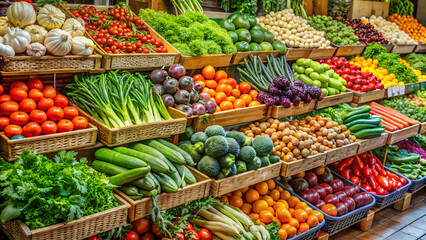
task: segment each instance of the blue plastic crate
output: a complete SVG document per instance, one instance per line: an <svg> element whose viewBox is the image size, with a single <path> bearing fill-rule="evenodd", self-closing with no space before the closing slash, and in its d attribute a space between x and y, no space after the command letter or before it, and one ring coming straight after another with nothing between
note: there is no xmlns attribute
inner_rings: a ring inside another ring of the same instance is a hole
<svg viewBox="0 0 426 240"><path fill-rule="evenodd" d="M413 192L424 186L426 183L426 176L422 178L417 180L411 180L411 185L409 189L408 188L408 192Z"/></svg>

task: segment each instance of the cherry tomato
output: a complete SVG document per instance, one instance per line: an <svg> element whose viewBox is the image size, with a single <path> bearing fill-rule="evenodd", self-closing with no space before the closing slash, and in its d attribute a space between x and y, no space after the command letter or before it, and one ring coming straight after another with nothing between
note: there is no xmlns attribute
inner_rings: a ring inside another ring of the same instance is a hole
<svg viewBox="0 0 426 240"><path fill-rule="evenodd" d="M148 232L144 234L140 237L140 240L155 240L155 238L153 234L149 232Z"/></svg>
<svg viewBox="0 0 426 240"><path fill-rule="evenodd" d="M63 108L67 106L68 104L68 100L65 96L61 94L57 94L55 98L54 97L54 102L55 106L57 106Z"/></svg>
<svg viewBox="0 0 426 240"><path fill-rule="evenodd" d="M19 104L13 101L7 101L9 102L4 102L0 104L0 109L3 115L9 116L10 114L19 110Z"/></svg>
<svg viewBox="0 0 426 240"><path fill-rule="evenodd" d="M64 118L67 119L72 120L79 115L77 114L79 113L77 108L72 106L68 106L64 108L63 107L64 114Z"/></svg>
<svg viewBox="0 0 426 240"><path fill-rule="evenodd" d="M125 240L139 240L139 235L135 232L133 231L129 231L125 238Z"/></svg>
<svg viewBox="0 0 426 240"><path fill-rule="evenodd" d="M185 223L184 226L187 228L185 229L183 230L185 231L190 230L194 230L193 226L189 223Z"/></svg>
<svg viewBox="0 0 426 240"><path fill-rule="evenodd" d="M210 240L212 239L212 235L210 231L205 228L201 228L198 232L198 234L200 238L200 240Z"/></svg>
<svg viewBox="0 0 426 240"><path fill-rule="evenodd" d="M55 122L51 121L45 121L41 126L43 136L44 135L56 133L58 129L57 130L57 126Z"/></svg>
<svg viewBox="0 0 426 240"><path fill-rule="evenodd" d="M13 113L10 115L10 122L13 124L23 126L29 121L29 117L27 113L22 111L18 111Z"/></svg>
<svg viewBox="0 0 426 240"><path fill-rule="evenodd" d="M45 98L41 99L38 103L38 108L41 110L45 111L54 106L54 102L53 99L49 98Z"/></svg>
<svg viewBox="0 0 426 240"><path fill-rule="evenodd" d="M11 138L14 136L18 135L22 135L22 131L23 131L21 127L20 126L11 124L11 125L6 126L4 129L4 133L6 137Z"/></svg>
<svg viewBox="0 0 426 240"><path fill-rule="evenodd" d="M9 89L17 88L21 88L25 90L27 93L29 89L27 85L28 84L23 83L25 82L20 81L16 81L14 82L10 85Z"/></svg>
<svg viewBox="0 0 426 240"><path fill-rule="evenodd" d="M132 230L139 234L141 234L145 233L149 231L151 226L150 225L149 221L145 218L141 218L143 219L139 219L135 221L134 221L131 223L133 227ZM74 119L73 122L74 124Z"/></svg>
<svg viewBox="0 0 426 240"><path fill-rule="evenodd" d="M40 90L36 89L31 89L28 94L28 97L33 100L37 102L41 100L43 98L43 94Z"/></svg>
<svg viewBox="0 0 426 240"><path fill-rule="evenodd" d="M102 240L97 236L92 236L87 239L88 240Z"/></svg>
<svg viewBox="0 0 426 240"><path fill-rule="evenodd" d="M0 117L0 131L4 130L5 127L10 124L10 119L7 117Z"/></svg>
<svg viewBox="0 0 426 240"><path fill-rule="evenodd" d="M55 122L60 120L63 119L64 114L62 108L58 107L52 107L48 109L46 113L49 120L55 121Z"/></svg>
<svg viewBox="0 0 426 240"><path fill-rule="evenodd" d="M37 109L31 111L29 117L31 121L41 124L45 122L47 120L47 116L45 112L41 110Z"/></svg>
<svg viewBox="0 0 426 240"><path fill-rule="evenodd" d="M28 113L37 108L37 105L35 101L29 98L22 100L19 105L20 110Z"/></svg>
<svg viewBox="0 0 426 240"><path fill-rule="evenodd" d="M7 94L4 94L0 96L0 104L4 102L6 102L11 101L11 97Z"/></svg>
<svg viewBox="0 0 426 240"><path fill-rule="evenodd" d="M11 99L15 101L20 101L26 98L27 98L27 91L26 91L22 88L13 88L12 90L11 88L10 95Z"/></svg>
<svg viewBox="0 0 426 240"><path fill-rule="evenodd" d="M43 92L43 96L46 98L50 98L54 99L57 94L56 90L51 86L45 86L42 91Z"/></svg>
<svg viewBox="0 0 426 240"><path fill-rule="evenodd" d="M73 122L67 119L64 119L60 120L57 124L57 128L58 132L68 132L73 130L74 129Z"/></svg>
<svg viewBox="0 0 426 240"><path fill-rule="evenodd" d="M177 233L175 237L172 238L172 240L185 240L185 235L184 237L183 233L179 233L181 232Z"/></svg>
<svg viewBox="0 0 426 240"><path fill-rule="evenodd" d="M34 122L29 122L22 128L22 132L23 136L28 137L38 136L40 135L42 130L39 124L38 124Z"/></svg>
<svg viewBox="0 0 426 240"><path fill-rule="evenodd" d="M27 82L29 89L36 89L40 91L44 90L43 89L43 85L42 82L38 79L34 78L29 78Z"/></svg>
<svg viewBox="0 0 426 240"><path fill-rule="evenodd" d="M200 240L200 238L198 234L195 230L189 230L185 233L188 239L196 240Z"/></svg>

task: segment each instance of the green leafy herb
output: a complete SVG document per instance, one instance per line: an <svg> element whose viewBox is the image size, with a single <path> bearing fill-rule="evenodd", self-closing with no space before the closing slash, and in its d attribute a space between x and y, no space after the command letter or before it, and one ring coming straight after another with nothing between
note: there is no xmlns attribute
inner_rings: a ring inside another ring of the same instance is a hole
<svg viewBox="0 0 426 240"><path fill-rule="evenodd" d="M266 229L270 234L271 240L280 240L280 238L277 234L277 233L280 228L280 227L277 223L277 222L273 221L275 222L269 223L271 224L266 225Z"/></svg>

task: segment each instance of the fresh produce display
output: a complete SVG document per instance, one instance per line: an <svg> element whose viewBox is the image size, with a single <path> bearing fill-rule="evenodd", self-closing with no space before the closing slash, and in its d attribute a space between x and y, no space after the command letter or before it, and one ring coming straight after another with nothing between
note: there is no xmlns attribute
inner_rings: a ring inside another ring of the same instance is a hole
<svg viewBox="0 0 426 240"><path fill-rule="evenodd" d="M367 59L361 56L361 57L357 56L350 61L350 64L353 65L357 66L361 68L361 72L362 74L367 73L371 73L383 84L384 88L386 88L405 85L403 81L399 81L396 78L395 74L391 73L390 75L386 68L380 67L378 67L378 60L370 58Z"/></svg>
<svg viewBox="0 0 426 240"><path fill-rule="evenodd" d="M139 73L132 74L126 71L120 72L117 70L102 74L84 74L80 76L75 75L75 83L69 84L65 87L65 93L73 103L111 128L127 126L144 123L172 119L164 104L160 95L153 93L153 83L147 79L148 77Z"/></svg>
<svg viewBox="0 0 426 240"><path fill-rule="evenodd" d="M426 158L426 151L417 143L407 139L405 139L401 141L394 144L401 150L404 149L408 151L410 153L414 153L419 155L421 159L419 159L419 163L423 163L424 165ZM425 160L420 160L423 159Z"/></svg>
<svg viewBox="0 0 426 240"><path fill-rule="evenodd" d="M335 17L340 17L347 18L349 7L350 9L351 1L347 0L330 0L328 6L328 16Z"/></svg>
<svg viewBox="0 0 426 240"><path fill-rule="evenodd" d="M412 93L406 94L406 98L413 104L418 107L426 107L426 103L425 98L426 98L425 91L418 90L414 93Z"/></svg>
<svg viewBox="0 0 426 240"><path fill-rule="evenodd" d="M412 2L408 0L390 0L389 11L389 15L398 14L404 16L412 16L414 11L414 6Z"/></svg>
<svg viewBox="0 0 426 240"><path fill-rule="evenodd" d="M422 149L425 149L426 147L426 136L422 134L418 134L414 136L409 138L409 140L413 142L418 144Z"/></svg>
<svg viewBox="0 0 426 240"><path fill-rule="evenodd" d="M387 131L393 132L419 123L418 121L404 115L405 113L400 112L386 105L399 105L401 109L408 106L401 106L400 104L409 100L399 98L400 100L395 98L392 100L384 100L388 102L384 102L382 100L383 105L375 102L372 102L368 104L371 108L370 113L377 116L381 117L382 120L380 124L381 125L385 126ZM417 107L408 102L408 104L412 105L413 107L418 108ZM410 111L410 109L405 109L404 112ZM393 103L391 104L385 104L387 103ZM411 113L413 110L411 108ZM413 116L415 115L410 115Z"/></svg>
<svg viewBox="0 0 426 240"><path fill-rule="evenodd" d="M330 48L331 44L329 40L325 39L325 32L316 30L309 25L307 20L295 15L292 9L287 9L277 12L271 12L263 16L256 18L259 25L265 28L270 31L274 34L276 40L282 41L287 45L291 47L302 48Z"/></svg>
<svg viewBox="0 0 426 240"><path fill-rule="evenodd" d="M281 239L291 238L305 232L321 223L324 219L323 215L320 211L311 209L307 203L292 195L289 191L285 190L276 184L274 180L271 179L252 186L243 188L237 191L228 194L221 197L220 201L227 202L232 206L238 208L255 221L268 229L278 225L276 235Z"/></svg>
<svg viewBox="0 0 426 240"><path fill-rule="evenodd" d="M423 75L421 71L419 70L417 70L411 67L410 63L409 63L405 60L401 58L398 58L399 62L405 64L407 69L411 69L415 74L418 78L418 80L419 82L424 81L426 81L426 75Z"/></svg>
<svg viewBox="0 0 426 240"><path fill-rule="evenodd" d="M320 116L312 117L309 116L302 120L282 121L271 118L264 122L256 122L240 129L247 137L254 138L261 136L268 136L273 142L273 149L271 154L279 157L287 162L295 161L313 155L320 153L352 143L356 140L355 136L351 135L346 126L337 123L329 118L324 118Z"/></svg>
<svg viewBox="0 0 426 240"><path fill-rule="evenodd" d="M175 10L176 14L179 14L184 13L190 11L202 13L203 11L203 10L200 4L201 1L196 0L196 1L189 0L187 1L171 1L172 4Z"/></svg>
<svg viewBox="0 0 426 240"><path fill-rule="evenodd" d="M0 194L1 201L0 206L1 211L0 218L2 222L18 219L22 220L28 227L32 230L70 221L113 208L119 205L113 194L113 190L114 186L108 182L108 178L103 174L91 171L87 165L87 161L84 157L78 161L75 157L78 153L62 151L56 154L52 160L43 155L26 150L22 154L18 156L18 160L14 163L7 163L4 159L0 158L0 185L3 190Z"/></svg>
<svg viewBox="0 0 426 240"><path fill-rule="evenodd" d="M259 51L268 51L279 50L281 54L285 55L287 50L285 44L280 41L276 41L274 38L274 34L262 27L258 24L256 18L251 16L242 15L237 12L232 14L226 19L221 20L220 25L223 28L227 30L229 35L232 39L238 52Z"/></svg>
<svg viewBox="0 0 426 240"><path fill-rule="evenodd" d="M316 87L321 89L322 94L325 96L329 96L338 94L341 92L346 92L347 81L338 75L336 71L344 72L341 70L337 70L337 68L343 68L342 61L347 61L342 57L340 58L334 57L330 60L319 60L318 62L310 59L302 58L298 59L292 66L294 73L294 77L301 79L304 84L316 86Z"/></svg>
<svg viewBox="0 0 426 240"><path fill-rule="evenodd" d="M364 17L361 17L361 21L365 24L368 23L372 24L377 31L383 35L384 39L388 40L394 44L399 45L413 44L417 43L408 35L403 31L393 22L388 21L380 16L378 17L377 17L373 15L368 19Z"/></svg>
<svg viewBox="0 0 426 240"><path fill-rule="evenodd" d="M380 104L384 106L384 108L391 110L400 114L398 115L406 116L405 119L410 125L412 125L419 122L425 122L426 120L426 113L425 115L426 108L422 107L416 107L418 106L412 104L405 96L400 96L392 98L383 100L379 104L375 103L371 103L381 108Z"/></svg>
<svg viewBox="0 0 426 240"><path fill-rule="evenodd" d="M392 14L392 15L388 17L388 21L393 22L403 31L407 33L415 42L420 43L424 43L426 40L426 28L417 21L417 19L416 19L411 16L403 16L396 14Z"/></svg>
<svg viewBox="0 0 426 240"><path fill-rule="evenodd" d="M374 156L366 153L362 153L334 163L332 165L333 169L344 178L358 185L363 189L373 194L380 195L387 195L406 185L408 181L404 178L400 177L384 168L380 160Z"/></svg>
<svg viewBox="0 0 426 240"><path fill-rule="evenodd" d="M325 16L317 15L308 17L308 22L310 26L319 31L325 31L325 37L333 43L339 45L360 45L358 38L355 34L355 32L352 27L348 26L344 23L333 20L331 16Z"/></svg>
<svg viewBox="0 0 426 240"><path fill-rule="evenodd" d="M373 26L369 23L366 24L362 23L360 19L339 19L335 18L334 20L336 20L344 23L347 25L352 27L355 32L355 35L358 36L358 39L360 43L366 45L369 43L373 43L377 42L383 44L389 44L389 42L383 38L382 34L376 31Z"/></svg>
<svg viewBox="0 0 426 240"><path fill-rule="evenodd" d="M287 183L292 187L295 192L308 202L312 204L328 216L342 216L356 209L372 203L372 196L365 192L361 192L358 186L347 185L340 179L334 177L332 172L327 166L319 169L315 169L311 171L293 176Z"/></svg>
<svg viewBox="0 0 426 240"><path fill-rule="evenodd" d="M77 9L70 9L71 13L77 18L83 19L85 24L85 28L96 42L108 53L114 54L131 53L165 53L168 51L161 42L151 36L148 28L141 19L140 19L131 12L130 7L121 2L112 8L108 8L108 10L96 10L96 8L92 6L84 6L80 5Z"/></svg>
<svg viewBox="0 0 426 240"><path fill-rule="evenodd" d="M140 17L163 37L181 53L185 56L201 56L211 54L235 54L237 50L226 30L220 27L221 26L202 13L197 13L192 11L186 12L178 16L173 15L163 12L157 12L151 9L141 9L139 15Z"/></svg>
<svg viewBox="0 0 426 240"><path fill-rule="evenodd" d="M419 70L423 73L426 73L426 55L424 54L411 53L407 55L402 58L407 61L413 69Z"/></svg>
<svg viewBox="0 0 426 240"><path fill-rule="evenodd" d="M18 81L13 82L9 87L9 93L3 92L3 88L0 84L0 116L0 130L4 130L4 135L12 140L37 136L71 131L76 130L84 129L88 127L88 120L80 115L77 107L69 106L67 97L58 93L53 87L48 85L44 86L40 80L35 78L29 78L26 82Z"/></svg>

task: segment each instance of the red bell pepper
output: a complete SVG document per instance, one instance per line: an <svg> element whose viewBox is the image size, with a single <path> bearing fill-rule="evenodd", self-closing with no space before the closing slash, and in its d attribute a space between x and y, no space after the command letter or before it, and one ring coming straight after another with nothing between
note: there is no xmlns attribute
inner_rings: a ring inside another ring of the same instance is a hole
<svg viewBox="0 0 426 240"><path fill-rule="evenodd" d="M352 176L350 180L352 182L357 185L360 185L360 179L356 176Z"/></svg>
<svg viewBox="0 0 426 240"><path fill-rule="evenodd" d="M386 190L388 190L392 187L391 186L388 180L385 176L379 175L375 177L377 178L376 179L379 185Z"/></svg>
<svg viewBox="0 0 426 240"><path fill-rule="evenodd" d="M338 172L342 172L342 171L350 166L354 162L354 158L352 157L350 157L346 159L342 161L343 162L339 165L338 170Z"/></svg>
<svg viewBox="0 0 426 240"><path fill-rule="evenodd" d="M372 175L372 171L370 167L366 166L364 166L364 168L362 170L363 175L365 175L367 177L371 177Z"/></svg>
<svg viewBox="0 0 426 240"><path fill-rule="evenodd" d="M345 168L341 173L341 176L346 179L349 180L351 179L351 172L349 168Z"/></svg>
<svg viewBox="0 0 426 240"><path fill-rule="evenodd" d="M358 168L356 164L352 164L351 166L352 174L358 177L362 176L361 175L361 172L359 168Z"/></svg>
<svg viewBox="0 0 426 240"><path fill-rule="evenodd" d="M354 156L355 162L355 163L358 169L362 170L364 168L364 164L360 158L356 155Z"/></svg>
<svg viewBox="0 0 426 240"><path fill-rule="evenodd" d="M372 176L368 178L368 182L371 187L372 187L375 191L378 186L379 188L379 186L374 176Z"/></svg>

